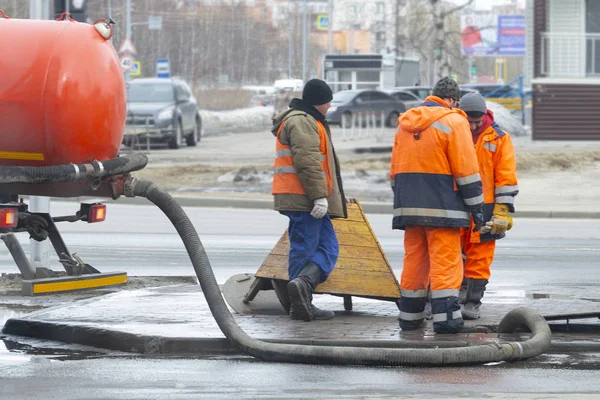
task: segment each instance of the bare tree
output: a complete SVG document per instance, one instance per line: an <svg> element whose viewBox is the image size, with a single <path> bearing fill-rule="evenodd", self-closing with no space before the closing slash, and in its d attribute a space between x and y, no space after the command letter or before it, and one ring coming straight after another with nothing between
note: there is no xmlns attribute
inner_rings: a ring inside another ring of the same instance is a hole
<svg viewBox="0 0 600 400"><path fill-rule="evenodd" d="M439 0L430 0L426 2L411 2L407 6L407 13L406 22L409 27L408 32L400 41L406 47L410 48L418 53L422 61L422 71L423 81L431 83L436 81L442 76L447 76L455 72L461 78L468 76L465 59L460 50L461 46L460 21L460 11L472 4L474 0L467 0L462 4L451 6L446 2Z"/></svg>

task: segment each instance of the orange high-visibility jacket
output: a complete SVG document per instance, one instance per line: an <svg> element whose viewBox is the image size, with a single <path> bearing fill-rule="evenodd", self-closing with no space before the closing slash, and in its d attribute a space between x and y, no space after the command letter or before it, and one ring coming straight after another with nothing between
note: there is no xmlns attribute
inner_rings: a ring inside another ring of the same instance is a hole
<svg viewBox="0 0 600 400"><path fill-rule="evenodd" d="M514 198L519 192L517 181L515 152L511 137L494 122L485 131L481 133L475 145L483 187L484 203L484 222L492 219L493 208L496 203L509 205L509 211L514 212ZM486 234L481 235L475 231L471 236L471 242L482 242L504 238L505 234L496 235Z"/></svg>
<svg viewBox="0 0 600 400"><path fill-rule="evenodd" d="M393 229L403 229L409 225L415 225L433 227L450 227L455 228L468 227L470 223L469 211L475 210L481 207L483 202L482 187L477 159L466 115L460 109L451 109L440 97L428 96L423 104L407 111L400 116L398 129L393 147L390 176L394 193L394 208Z"/></svg>
<svg viewBox="0 0 600 400"><path fill-rule="evenodd" d="M293 194L306 195L306 191L301 182L294 165L292 149L288 146L282 144L278 138L284 126L286 121L282 122L277 133L276 146L276 156L274 164L274 176L272 186L272 194ZM328 197L332 193L333 189L332 178L328 148L327 132L321 122L316 120L320 142L319 149L319 159L326 184Z"/></svg>

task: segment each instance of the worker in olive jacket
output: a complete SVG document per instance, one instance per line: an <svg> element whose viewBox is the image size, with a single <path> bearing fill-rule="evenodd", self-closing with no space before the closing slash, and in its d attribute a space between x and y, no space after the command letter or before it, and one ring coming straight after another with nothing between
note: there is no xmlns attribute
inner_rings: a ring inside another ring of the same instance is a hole
<svg viewBox="0 0 600 400"><path fill-rule="evenodd" d="M293 99L289 109L277 115L274 120L273 134L276 138L276 155L272 189L275 210L289 218L289 237L290 245L288 271L290 281L287 286L291 302L290 314L291 319L309 321L331 319L334 315L333 311L320 310L312 304L312 295L316 285L325 281L335 266L339 253L339 244L330 218L347 218L346 201L344 196L338 161L331 140L331 133L325 117L332 98L332 90L323 80L314 79L307 82L302 93L302 99Z"/></svg>

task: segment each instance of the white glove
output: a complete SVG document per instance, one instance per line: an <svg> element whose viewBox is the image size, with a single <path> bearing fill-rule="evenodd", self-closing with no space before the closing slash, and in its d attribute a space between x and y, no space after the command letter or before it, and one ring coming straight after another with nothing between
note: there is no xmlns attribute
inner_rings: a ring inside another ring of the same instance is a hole
<svg viewBox="0 0 600 400"><path fill-rule="evenodd" d="M314 204L313 208L311 212L311 216L317 219L321 219L322 218L327 214L328 208L328 202L326 198L322 198L314 200Z"/></svg>
<svg viewBox="0 0 600 400"><path fill-rule="evenodd" d="M489 221L481 228L480 233L481 234L489 233L491 231L494 224L494 223L493 219Z"/></svg>

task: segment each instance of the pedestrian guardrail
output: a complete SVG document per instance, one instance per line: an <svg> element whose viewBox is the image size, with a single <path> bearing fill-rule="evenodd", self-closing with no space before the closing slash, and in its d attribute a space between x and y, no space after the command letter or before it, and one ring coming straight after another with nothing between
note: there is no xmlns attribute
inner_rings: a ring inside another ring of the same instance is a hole
<svg viewBox="0 0 600 400"><path fill-rule="evenodd" d="M375 137L378 142L382 141L384 133L386 120L386 116L385 112L376 113L374 110L349 114L343 114L341 122L343 140L355 140Z"/></svg>

